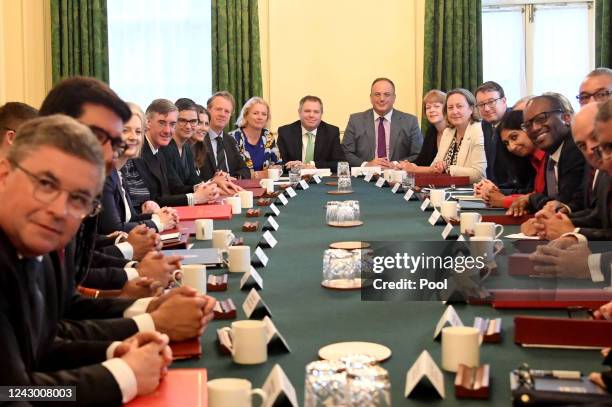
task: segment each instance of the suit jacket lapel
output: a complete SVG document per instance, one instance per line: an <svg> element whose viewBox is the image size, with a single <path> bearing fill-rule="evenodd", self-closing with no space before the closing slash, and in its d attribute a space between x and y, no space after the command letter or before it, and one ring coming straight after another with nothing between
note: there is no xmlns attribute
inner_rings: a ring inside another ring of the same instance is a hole
<svg viewBox="0 0 612 407"><path fill-rule="evenodd" d="M315 142L313 160L317 161L317 158L325 156L326 140L326 127L322 121L317 128L317 134L315 138Z"/></svg>
<svg viewBox="0 0 612 407"><path fill-rule="evenodd" d="M376 152L376 129L375 131L376 122L375 124L373 109L370 109L365 112L365 114L363 118L365 122L366 135L367 151L368 154L365 156L375 158Z"/></svg>
<svg viewBox="0 0 612 407"><path fill-rule="evenodd" d="M396 144L400 138L399 139L399 135L401 128L400 123L401 119L398 115L394 109L392 115L390 125L390 133L389 150L388 155L391 161L394 159L393 154L396 150Z"/></svg>
<svg viewBox="0 0 612 407"><path fill-rule="evenodd" d="M159 165L153 153L150 148L148 141L145 139L143 146L143 150L142 155L149 169L153 175L157 178L161 185L163 185L163 175L161 171L161 164L159 161Z"/></svg>

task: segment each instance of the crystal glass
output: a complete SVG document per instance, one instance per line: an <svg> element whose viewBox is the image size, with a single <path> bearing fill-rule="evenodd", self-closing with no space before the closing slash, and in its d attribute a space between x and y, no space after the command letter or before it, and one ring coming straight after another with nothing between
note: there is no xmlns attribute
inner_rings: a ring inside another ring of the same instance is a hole
<svg viewBox="0 0 612 407"><path fill-rule="evenodd" d="M317 361L311 363L306 366L306 373L304 390L305 392L304 405L306 407L345 406L346 388L347 383L345 369L343 364L337 361Z"/></svg>
<svg viewBox="0 0 612 407"><path fill-rule="evenodd" d="M401 181L402 187L404 190L408 190L410 188L414 188L415 184L415 178L413 173L410 173L406 172L402 175L402 179Z"/></svg>
<svg viewBox="0 0 612 407"><path fill-rule="evenodd" d="M337 221L340 222L347 222L355 220L355 213L353 205L344 201L346 202L340 202L342 203L338 206L337 215Z"/></svg>
<svg viewBox="0 0 612 407"><path fill-rule="evenodd" d="M344 175L338 177L338 192L348 192L352 191L351 186L351 180L350 176L344 176Z"/></svg>
<svg viewBox="0 0 612 407"><path fill-rule="evenodd" d="M341 279L352 279L354 274L355 267L354 256L352 252L341 249L328 249L324 251L323 262L323 280L326 281Z"/></svg>
<svg viewBox="0 0 612 407"><path fill-rule="evenodd" d="M326 223L338 222L338 206L342 203L338 201L329 201L326 205Z"/></svg>
<svg viewBox="0 0 612 407"><path fill-rule="evenodd" d="M350 167L348 162L338 162L337 169L337 176L340 177L345 176L349 176L350 178Z"/></svg>
<svg viewBox="0 0 612 407"><path fill-rule="evenodd" d="M391 387L388 372L383 368L379 366L366 366L347 368L347 386L346 405L351 406L366 406L387 407L391 406Z"/></svg>
<svg viewBox="0 0 612 407"><path fill-rule="evenodd" d="M299 183L301 179L299 166L296 165L291 168L289 172L289 180L290 184L294 187Z"/></svg>
<svg viewBox="0 0 612 407"><path fill-rule="evenodd" d="M360 205L358 200L348 200L343 202L345 203L345 204L350 206L351 207L353 211L353 215L351 220L360 220Z"/></svg>

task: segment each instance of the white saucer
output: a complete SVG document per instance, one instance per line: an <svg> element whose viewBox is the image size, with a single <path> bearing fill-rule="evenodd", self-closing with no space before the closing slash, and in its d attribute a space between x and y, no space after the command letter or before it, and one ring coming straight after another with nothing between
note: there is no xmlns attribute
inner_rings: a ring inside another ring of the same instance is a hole
<svg viewBox="0 0 612 407"><path fill-rule="evenodd" d="M355 354L365 354L374 357L378 362L382 362L390 357L392 353L388 347L379 344L367 342L343 342L339 343L331 344L320 349L318 354L321 359L328 360L336 360L346 355Z"/></svg>

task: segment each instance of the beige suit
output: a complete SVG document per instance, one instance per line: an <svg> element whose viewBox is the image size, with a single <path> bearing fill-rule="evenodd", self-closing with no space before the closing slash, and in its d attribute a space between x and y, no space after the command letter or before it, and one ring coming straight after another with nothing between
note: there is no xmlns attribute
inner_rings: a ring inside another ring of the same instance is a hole
<svg viewBox="0 0 612 407"><path fill-rule="evenodd" d="M475 183L486 177L486 170L487 164L484 146L484 140L481 122L472 122L466 129L457 157L456 165L450 166L449 171L450 175L455 176L470 176L470 183ZM437 162L443 161L444 158L456 133L456 129L452 128L446 128L441 138L438 152L432 163L432 167Z"/></svg>

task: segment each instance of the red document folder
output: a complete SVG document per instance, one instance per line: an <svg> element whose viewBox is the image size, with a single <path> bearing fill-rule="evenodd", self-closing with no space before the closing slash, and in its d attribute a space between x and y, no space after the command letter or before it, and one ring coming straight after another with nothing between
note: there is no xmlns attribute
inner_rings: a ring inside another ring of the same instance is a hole
<svg viewBox="0 0 612 407"><path fill-rule="evenodd" d="M554 318L523 316L518 316L514 318L515 328L515 343L525 346L562 347L593 347L598 348L609 347L611 343L612 333L612 321L562 318Z"/></svg>
<svg viewBox="0 0 612 407"><path fill-rule="evenodd" d="M228 220L232 219L232 211L230 205L219 205L214 204L210 205L184 206L176 207L180 220L183 221L201 219Z"/></svg>
<svg viewBox="0 0 612 407"><path fill-rule="evenodd" d="M201 358L202 353L200 337L178 342L171 342L170 347L172 351L174 361L175 360L187 359L194 358Z"/></svg>
<svg viewBox="0 0 612 407"><path fill-rule="evenodd" d="M470 181L468 176L453 176L442 174L415 174L415 185L421 187L427 187L430 185L437 187L462 186L470 186Z"/></svg>
<svg viewBox="0 0 612 407"><path fill-rule="evenodd" d="M261 188L260 181L262 180L258 179L240 179L242 180L237 180L232 182L239 186L246 189L250 189Z"/></svg>
<svg viewBox="0 0 612 407"><path fill-rule="evenodd" d="M482 222L492 222L503 225L520 225L529 219L533 217L532 215L526 215L519 217L514 217L506 215L482 215Z"/></svg>
<svg viewBox="0 0 612 407"><path fill-rule="evenodd" d="M206 369L170 369L167 376L162 380L159 387L151 394L144 396L139 396L125 406L129 407L160 407L175 406L206 407L208 403L207 400L207 373Z"/></svg>
<svg viewBox="0 0 612 407"><path fill-rule="evenodd" d="M594 310L607 303L612 301L612 292L601 289L543 289L539 290L521 289L494 289L490 291L492 295L492 299L491 303L494 308L515 309L553 309L582 308Z"/></svg>

